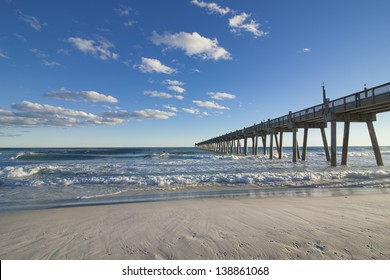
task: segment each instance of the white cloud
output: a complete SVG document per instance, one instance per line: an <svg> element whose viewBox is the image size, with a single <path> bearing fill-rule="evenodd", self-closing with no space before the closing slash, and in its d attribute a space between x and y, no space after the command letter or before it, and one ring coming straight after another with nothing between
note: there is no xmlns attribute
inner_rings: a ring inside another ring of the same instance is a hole
<svg viewBox="0 0 390 280"><path fill-rule="evenodd" d="M186 113L193 114L200 114L200 110L196 108L182 108L182 111Z"/></svg>
<svg viewBox="0 0 390 280"><path fill-rule="evenodd" d="M61 64L55 61L53 61L43 60L42 63L42 65L49 67L62 66Z"/></svg>
<svg viewBox="0 0 390 280"><path fill-rule="evenodd" d="M148 96L161 98L166 99L177 98L175 99L182 100L183 98L183 97L179 95L172 95L164 92L152 91L144 91L144 95L148 95Z"/></svg>
<svg viewBox="0 0 390 280"><path fill-rule="evenodd" d="M70 37L67 39L65 41L74 45L77 49L86 54L91 54L98 57L102 60L113 59L115 60L119 58L119 55L111 51L114 47L114 45L109 41L104 38L99 36L96 40L90 40L77 37Z"/></svg>
<svg viewBox="0 0 390 280"><path fill-rule="evenodd" d="M185 84L184 83L177 80L172 80L168 79L166 80L162 83L169 85L181 86Z"/></svg>
<svg viewBox="0 0 390 280"><path fill-rule="evenodd" d="M126 6L121 5L119 8L114 9L117 14L122 17L129 17L132 12L132 14L136 14L139 13L132 8L127 6ZM127 19L123 24L126 27L130 27L136 24L137 22L134 20Z"/></svg>
<svg viewBox="0 0 390 280"><path fill-rule="evenodd" d="M252 33L255 37L262 37L268 35L268 32L263 32L265 31L260 30L260 24L255 21L256 20L250 19L249 20L250 16L251 15L244 12L242 13L233 17L229 19L229 26L231 27L231 31L234 32L239 32L242 30Z"/></svg>
<svg viewBox="0 0 390 280"><path fill-rule="evenodd" d="M49 67L62 66L61 64L55 61L52 61L48 60L49 56L44 52L40 50L35 48L31 48L30 50L34 55L42 60L42 65Z"/></svg>
<svg viewBox="0 0 390 280"><path fill-rule="evenodd" d="M216 3L207 3L203 1L196 0L192 0L191 3L197 6L208 9L209 12L211 13L215 13L219 14L224 15L230 12L231 10L231 9L227 7L223 8Z"/></svg>
<svg viewBox="0 0 390 280"><path fill-rule="evenodd" d="M139 64L138 67L141 72L148 73L153 73L153 72L157 73L172 74L176 72L176 69L172 68L169 67L161 63L159 60L155 59L142 57L140 66Z"/></svg>
<svg viewBox="0 0 390 280"><path fill-rule="evenodd" d="M1 49L0 50L0 58L7 59L9 59L8 54L7 56L6 52Z"/></svg>
<svg viewBox="0 0 390 280"><path fill-rule="evenodd" d="M305 53L310 53L311 51L311 49L309 48L302 48L302 52Z"/></svg>
<svg viewBox="0 0 390 280"><path fill-rule="evenodd" d="M87 101L98 102L116 103L119 101L114 97L109 95L105 95L97 92L95 91L83 91L79 93L79 94L81 98Z"/></svg>
<svg viewBox="0 0 390 280"><path fill-rule="evenodd" d="M122 24L126 27L130 27L136 24L136 21L132 20L129 20L125 22Z"/></svg>
<svg viewBox="0 0 390 280"><path fill-rule="evenodd" d="M177 115L176 114L175 112L168 112L159 110L151 109L145 109L143 110L138 110L131 113L128 112L124 110L118 111L110 111L104 112L102 113L102 117L109 119L115 119L124 121L125 120L131 120L135 119L139 120L146 119L168 119Z"/></svg>
<svg viewBox="0 0 390 280"><path fill-rule="evenodd" d="M176 107L169 105L164 105L163 107L174 112L178 112L179 111Z"/></svg>
<svg viewBox="0 0 390 280"><path fill-rule="evenodd" d="M121 123L125 120L124 119L103 117L94 114L76 110L44 104L33 103L28 101L24 101L19 104L13 104L12 107L16 112L2 110L0 113L2 116L0 119L0 125L9 127L10 126L59 126L72 127L80 125L113 125Z"/></svg>
<svg viewBox="0 0 390 280"><path fill-rule="evenodd" d="M235 95L223 92L210 92L206 94L212 97L211 98L218 100L231 99L235 99L236 97Z"/></svg>
<svg viewBox="0 0 390 280"><path fill-rule="evenodd" d="M14 109L25 112L35 112L41 115L51 114L55 114L75 117L79 117L88 119L92 119L96 117L96 115L84 112L66 108L53 106L45 104L33 103L28 101L24 101L20 104L13 104L12 107Z"/></svg>
<svg viewBox="0 0 390 280"><path fill-rule="evenodd" d="M45 94L44 95L44 96L58 99L65 100L78 101L78 100L94 102L94 103L99 102L116 103L119 101L114 97L109 95L105 95L97 92L95 91L90 91L74 92L70 91L63 87L57 91Z"/></svg>
<svg viewBox="0 0 390 280"><path fill-rule="evenodd" d="M136 119L168 119L175 116L176 112L167 112L158 110L148 109L136 111L130 113L124 110L114 111L107 111L98 115L86 112L44 104L33 103L28 101L24 101L19 104L14 104L11 106L16 112L9 111L0 108L0 127L24 127L55 126L72 127L84 125L115 125L123 123L124 121ZM171 108L172 111L174 107Z"/></svg>
<svg viewBox="0 0 390 280"><path fill-rule="evenodd" d="M177 115L173 112L167 112L158 110L150 109L144 109L146 110L142 110L136 111L130 115L134 118L141 119L168 119Z"/></svg>
<svg viewBox="0 0 390 280"><path fill-rule="evenodd" d="M121 5L119 8L113 9L119 14L117 15L124 16L129 16L131 11L134 10L130 7L129 7Z"/></svg>
<svg viewBox="0 0 390 280"><path fill-rule="evenodd" d="M164 92L152 91L144 91L144 95L148 95L148 96L161 98L168 99L172 98L173 96L169 94Z"/></svg>
<svg viewBox="0 0 390 280"><path fill-rule="evenodd" d="M194 100L193 103L200 107L203 107L212 109L229 110L229 108L227 107L225 107L213 101L204 101Z"/></svg>
<svg viewBox="0 0 390 280"><path fill-rule="evenodd" d="M48 56L47 54L40 50L35 48L33 48L29 50L37 57L42 58L47 58Z"/></svg>
<svg viewBox="0 0 390 280"><path fill-rule="evenodd" d="M46 25L45 23L41 23L36 17L22 13L23 12L19 11L19 15L22 20L29 25L29 26L37 31L39 31Z"/></svg>
<svg viewBox="0 0 390 280"><path fill-rule="evenodd" d="M217 38L211 39L202 36L196 32L190 33L182 32L173 34L169 33L164 33L162 36L153 31L151 40L154 44L159 45L163 44L168 46L168 48L179 49L183 50L187 56L196 56L204 60L212 59L213 60L221 60L219 59L229 60L232 58L230 53L222 47L220 47Z"/></svg>
<svg viewBox="0 0 390 280"><path fill-rule="evenodd" d="M173 85L171 86L169 86L168 89L179 93L181 94L185 92L186 90L183 88L179 86Z"/></svg>

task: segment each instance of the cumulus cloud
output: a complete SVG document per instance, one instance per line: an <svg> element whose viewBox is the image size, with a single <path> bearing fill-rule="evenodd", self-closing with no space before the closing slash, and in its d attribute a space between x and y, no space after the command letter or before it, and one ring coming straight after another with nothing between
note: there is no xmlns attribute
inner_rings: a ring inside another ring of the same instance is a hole
<svg viewBox="0 0 390 280"><path fill-rule="evenodd" d="M174 112L178 112L179 111L176 107L169 105L164 105L163 107Z"/></svg>
<svg viewBox="0 0 390 280"><path fill-rule="evenodd" d="M218 100L231 99L235 99L236 97L235 95L223 92L210 92L206 94L212 97L211 98Z"/></svg>
<svg viewBox="0 0 390 280"><path fill-rule="evenodd" d="M157 32L153 31L151 41L156 45L166 45L170 48L175 49L180 49L184 51L186 55L191 56L195 56L200 58L204 60L228 60L232 59L231 54L226 50L222 47L220 47L217 38L211 39L202 36L196 32L190 33L182 32L173 34L169 33L165 33L162 35L157 34Z"/></svg>
<svg viewBox="0 0 390 280"><path fill-rule="evenodd" d="M152 91L144 91L144 95L148 95L148 96L161 98L166 99L177 98L175 99L182 100L183 98L183 96L177 95L172 95L164 92Z"/></svg>
<svg viewBox="0 0 390 280"><path fill-rule="evenodd" d="M142 57L141 59L141 63L138 67L141 72L147 73L151 73L156 72L154 73L172 74L176 72L176 69L169 67L161 63L159 60L155 59Z"/></svg>
<svg viewBox="0 0 390 280"><path fill-rule="evenodd" d="M113 111L104 112L102 115L103 117L108 118L124 120L139 119L137 120L150 119L168 119L177 115L176 114L175 112L168 112L159 110L151 109L145 109L143 110L138 110L131 113L130 113L126 111L117 111L111 112Z"/></svg>
<svg viewBox="0 0 390 280"><path fill-rule="evenodd" d="M229 108L221 105L213 101L204 101L194 100L193 103L200 107L203 107L211 109L228 110L229 110Z"/></svg>
<svg viewBox="0 0 390 280"><path fill-rule="evenodd" d="M184 85L184 83L177 80L172 80L168 79L166 80L162 83L169 85L180 86Z"/></svg>
<svg viewBox="0 0 390 280"><path fill-rule="evenodd" d="M189 114L200 114L200 110L196 108L182 108L182 111Z"/></svg>
<svg viewBox="0 0 390 280"><path fill-rule="evenodd" d="M146 109L144 110L134 111L131 115L132 118L143 119L168 119L172 117L176 116L176 113L157 110L151 109Z"/></svg>
<svg viewBox="0 0 390 280"><path fill-rule="evenodd" d="M219 14L224 15L230 12L232 10L228 7L223 8L216 3L209 3L202 1L196 0L192 0L191 3L197 6L202 8L206 8L210 13L215 13Z"/></svg>
<svg viewBox="0 0 390 280"><path fill-rule="evenodd" d="M250 16L251 15L244 12L242 13L233 17L229 19L229 25L231 28L231 32L239 33L242 30L252 33L256 38L265 36L269 33L261 30L260 29L260 24L255 21L256 20L250 19L249 20Z"/></svg>
<svg viewBox="0 0 390 280"><path fill-rule="evenodd" d="M19 17L27 24L32 28L36 30L37 31L41 31L42 28L46 25L45 23L41 23L36 17L22 13L23 12L19 11Z"/></svg>
<svg viewBox="0 0 390 280"><path fill-rule="evenodd" d="M103 112L99 115L77 110L62 107L58 107L46 104L35 103L27 101L24 101L19 104L14 104L10 107L15 110L14 112L0 108L0 127L28 127L51 126L73 127L85 125L117 125L123 123L124 121L138 119L138 120L147 119L169 119L177 114L174 112L167 112L158 110L148 109L141 110L130 113L124 110L112 111L107 111Z"/></svg>
<svg viewBox="0 0 390 280"><path fill-rule="evenodd" d="M17 112L12 112L4 109L0 110L0 125L5 127L16 126L57 126L72 127L80 125L113 125L121 123L125 120L124 119L116 118L110 118L96 115L91 113L60 107L44 104L35 103L27 101L24 101L19 104L13 104L11 107Z"/></svg>
<svg viewBox="0 0 390 280"><path fill-rule="evenodd" d="M219 15L234 14L229 20L229 24L231 32L235 33L239 33L242 31L251 32L255 38L264 36L268 35L268 32L265 32L260 29L260 24L254 20L250 19L251 15L247 13L243 12L240 14L236 14L236 12L228 7L223 8L216 3L209 3L199 0L192 0L191 3L195 5L208 10L212 14L221 14Z"/></svg>
<svg viewBox="0 0 390 280"><path fill-rule="evenodd" d="M302 52L305 53L310 53L311 51L311 49L309 48L302 48Z"/></svg>
<svg viewBox="0 0 390 280"><path fill-rule="evenodd" d="M119 58L119 54L113 52L110 50L115 48L113 44L109 41L104 38L99 36L96 40L85 39L78 37L70 37L64 41L72 44L77 49L85 54L90 54L95 56L103 60L113 59L115 60Z"/></svg>
<svg viewBox="0 0 390 280"><path fill-rule="evenodd" d="M168 89L179 93L181 94L185 92L186 90L183 88L179 86L171 85L173 86L169 86Z"/></svg>
<svg viewBox="0 0 390 280"><path fill-rule="evenodd" d="M93 103L100 102L112 103L116 103L119 101L114 97L109 95L105 95L97 92L95 91L88 91L74 92L70 91L63 87L56 91L45 94L44 95L44 96L63 100L74 101L80 101L95 102Z"/></svg>

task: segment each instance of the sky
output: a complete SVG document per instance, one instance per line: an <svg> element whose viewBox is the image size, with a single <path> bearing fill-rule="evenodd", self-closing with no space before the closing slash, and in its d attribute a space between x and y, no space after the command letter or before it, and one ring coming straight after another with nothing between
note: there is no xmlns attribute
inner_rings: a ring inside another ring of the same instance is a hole
<svg viewBox="0 0 390 280"><path fill-rule="evenodd" d="M85 1L65 0L0 0L0 147L146 147L150 146L191 147L198 142L277 117L322 103L322 82L326 87L327 97L333 99L362 90L364 86L371 87L390 82L388 66L390 62L390 31L388 19L390 0L357 1L319 0L274 1L262 0L221 1L183 0L156 1L148 0ZM378 114L375 124L379 145L390 145L390 135L386 130L390 121L390 113ZM370 138L365 124L352 124L351 128L350 145L370 145ZM309 145L322 145L319 131L311 130L309 134ZM342 124L338 124L338 144L342 143ZM292 141L285 135L286 146Z"/></svg>

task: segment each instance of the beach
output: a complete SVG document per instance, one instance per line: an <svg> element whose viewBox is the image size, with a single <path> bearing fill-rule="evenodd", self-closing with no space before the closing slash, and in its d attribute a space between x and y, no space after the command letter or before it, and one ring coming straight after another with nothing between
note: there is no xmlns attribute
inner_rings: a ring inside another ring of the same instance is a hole
<svg viewBox="0 0 390 280"><path fill-rule="evenodd" d="M104 205L61 208L41 210L0 213L0 259L72 259L76 260L85 259L177 259L181 260L194 259L208 260L213 259L314 259L318 260L329 259L343 260L348 259L368 260L377 259L390 259L390 194L385 190L381 193L343 195L251 198L214 198Z"/></svg>

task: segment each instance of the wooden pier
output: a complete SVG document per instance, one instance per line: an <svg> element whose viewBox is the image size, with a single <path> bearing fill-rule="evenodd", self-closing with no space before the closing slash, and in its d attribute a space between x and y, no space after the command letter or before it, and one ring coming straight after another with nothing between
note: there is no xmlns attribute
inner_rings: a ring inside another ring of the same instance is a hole
<svg viewBox="0 0 390 280"><path fill-rule="evenodd" d="M376 119L376 114L390 111L390 82L368 89L366 88L362 91L339 98L331 101L326 98L325 89L323 85L323 103L297 112L291 112L287 115L247 127L195 144L195 146L199 148L221 153L248 155L248 139L250 139L252 144L252 154L257 155L258 151L259 137L262 139L263 154L266 155L267 135L269 138L269 157L273 160L274 139L279 160L282 157L283 137L286 132L292 133L292 161L295 162L299 159L306 160L307 141L309 129L320 129L322 137L326 160L331 162L331 166L337 166L336 153L337 144L336 139L337 123L344 122L344 129L341 165L347 165L347 159L350 125L351 122L366 122L375 156L377 165L382 166L383 162L373 123ZM302 152L301 154L298 144L297 134L299 129L304 129ZM330 152L329 149L325 129L330 122L331 132L331 139ZM241 146L241 140L244 140L244 147Z"/></svg>

